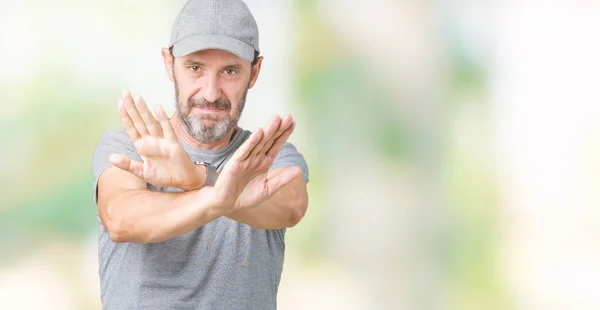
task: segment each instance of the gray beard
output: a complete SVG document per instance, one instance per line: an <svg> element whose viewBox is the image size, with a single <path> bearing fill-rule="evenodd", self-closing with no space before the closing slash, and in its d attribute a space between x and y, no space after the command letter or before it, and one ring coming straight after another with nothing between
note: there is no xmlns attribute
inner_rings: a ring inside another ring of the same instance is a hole
<svg viewBox="0 0 600 310"><path fill-rule="evenodd" d="M189 134L201 143L206 144L214 143L223 139L234 129L237 123L228 118L213 121L210 125L206 124L203 120L210 119L206 117L199 118L190 113L183 117L180 110L178 114L181 122Z"/></svg>
<svg viewBox="0 0 600 310"><path fill-rule="evenodd" d="M212 103L205 100L200 100L190 99L187 103L188 110L187 114L183 108L183 104L179 101L179 94L176 80L175 79L176 102L177 115L181 123L184 127L188 134L195 138L199 143L208 144L220 141L224 139L236 128L240 117L245 105L246 97L248 89L246 89L241 100L237 113L231 114L232 106L229 100L224 99L220 99ZM199 117L190 112L193 107L208 107L210 106L225 109L229 112L223 119L219 119L211 115L204 115ZM210 120L212 124L207 124L204 120Z"/></svg>

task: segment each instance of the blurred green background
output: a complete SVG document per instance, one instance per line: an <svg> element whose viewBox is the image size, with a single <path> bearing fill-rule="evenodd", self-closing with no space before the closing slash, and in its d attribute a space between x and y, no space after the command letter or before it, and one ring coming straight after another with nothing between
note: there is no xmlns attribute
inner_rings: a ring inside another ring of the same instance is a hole
<svg viewBox="0 0 600 310"><path fill-rule="evenodd" d="M599 309L600 259L599 240L600 98L598 94L600 42L598 38L600 6L597 2L556 3L485 1L438 1L246 0L258 21L264 63L258 83L250 92L240 126L252 130L265 124L272 115L291 113L298 123L291 140L304 155L310 167L310 207L302 223L287 232L286 260L278 300L280 309ZM116 105L123 89L142 95L150 105L161 104L170 115L174 110L174 90L164 71L159 49L168 43L171 25L184 1L83 1L0 0L0 309L99 309L96 206L93 202L91 158L102 132L120 126Z"/></svg>

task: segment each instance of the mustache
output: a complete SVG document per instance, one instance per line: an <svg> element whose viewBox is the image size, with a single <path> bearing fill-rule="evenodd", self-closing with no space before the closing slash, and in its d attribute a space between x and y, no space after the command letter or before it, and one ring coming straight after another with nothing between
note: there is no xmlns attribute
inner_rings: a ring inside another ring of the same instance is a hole
<svg viewBox="0 0 600 310"><path fill-rule="evenodd" d="M213 102L210 102L204 99L190 99L189 103L189 107L191 108L195 107L200 108L214 108L219 109L230 110L231 108L231 103L229 100L222 98L224 99L219 99Z"/></svg>

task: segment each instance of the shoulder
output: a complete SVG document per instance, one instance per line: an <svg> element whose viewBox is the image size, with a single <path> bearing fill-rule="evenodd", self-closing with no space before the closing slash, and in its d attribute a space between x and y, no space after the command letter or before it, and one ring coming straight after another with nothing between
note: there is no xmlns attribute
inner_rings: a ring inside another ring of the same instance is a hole
<svg viewBox="0 0 600 310"><path fill-rule="evenodd" d="M100 157L104 160L106 160L110 154L115 153L126 155L138 160L139 156L131 139L123 127L118 129L110 129L105 131L101 136L97 144L95 151L95 157Z"/></svg>
<svg viewBox="0 0 600 310"><path fill-rule="evenodd" d="M116 143L129 144L133 145L133 144L125 129L121 128L116 128L118 129L110 129L105 131L100 138L99 143L99 144L106 143Z"/></svg>
<svg viewBox="0 0 600 310"><path fill-rule="evenodd" d="M271 170L278 168L293 166L297 166L301 168L303 178L307 184L309 180L309 172L308 165L304 157L291 142L284 143L276 157L270 169Z"/></svg>
<svg viewBox="0 0 600 310"><path fill-rule="evenodd" d="M135 151L135 147L131 139L123 128L116 129L110 129L104 132L100 138L97 145L97 149L121 149L131 151Z"/></svg>

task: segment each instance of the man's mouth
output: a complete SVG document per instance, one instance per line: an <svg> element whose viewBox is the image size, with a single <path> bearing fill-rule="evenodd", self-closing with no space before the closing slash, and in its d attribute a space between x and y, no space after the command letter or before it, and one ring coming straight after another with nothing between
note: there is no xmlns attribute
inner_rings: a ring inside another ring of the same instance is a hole
<svg viewBox="0 0 600 310"><path fill-rule="evenodd" d="M216 106L194 106L193 109L196 109L206 113L213 113L224 112L228 111L227 109L215 107Z"/></svg>

